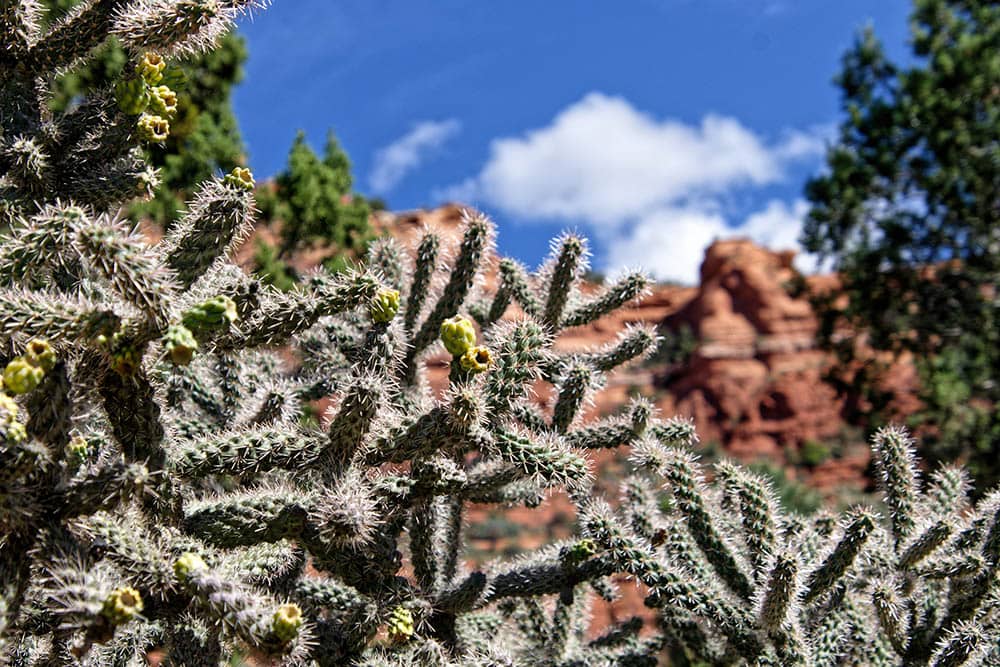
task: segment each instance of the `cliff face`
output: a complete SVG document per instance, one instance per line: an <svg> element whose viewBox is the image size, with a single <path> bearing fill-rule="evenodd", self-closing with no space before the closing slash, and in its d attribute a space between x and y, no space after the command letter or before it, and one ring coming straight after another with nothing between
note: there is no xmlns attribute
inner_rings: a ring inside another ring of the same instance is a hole
<svg viewBox="0 0 1000 667"><path fill-rule="evenodd" d="M718 241L708 248L701 270L701 283L693 298L661 322L666 331L678 331L687 326L697 337L698 345L690 359L666 384L676 411L694 417L704 440L719 440L735 455L780 455L786 448L798 446L808 440L823 441L837 436L842 426L841 404L834 390L822 380L830 359L815 347L817 321L806 298L792 298L786 287L795 276L790 253L774 253L747 240Z"/></svg>

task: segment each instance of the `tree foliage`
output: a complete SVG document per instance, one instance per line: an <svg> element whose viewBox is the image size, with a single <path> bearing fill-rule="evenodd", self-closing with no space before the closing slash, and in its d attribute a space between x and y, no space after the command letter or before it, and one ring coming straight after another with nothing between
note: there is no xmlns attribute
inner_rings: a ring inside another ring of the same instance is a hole
<svg viewBox="0 0 1000 667"><path fill-rule="evenodd" d="M309 147L304 132L298 132L290 150L286 169L276 177L276 192L267 192L260 208L265 219L281 221L279 258L284 258L301 245L319 241L328 244L343 252L360 252L372 237L369 221L370 207L365 199L352 191L353 182L350 160L332 132L328 134L322 159Z"/></svg>
<svg viewBox="0 0 1000 667"><path fill-rule="evenodd" d="M864 32L845 56L839 79L845 116L838 140L827 152L827 172L807 184L807 195L812 204L802 237L806 249L834 258L848 297L846 307L829 299L822 303L827 343L839 348L847 365L856 365L852 339L836 344L835 330L844 324L864 332L875 349L916 352L923 384L924 410L916 417L933 458L967 457L974 472L989 483L1000 476L1000 187L1000 5L986 0L916 0L912 16L912 64L891 63L871 29ZM856 382L879 405L885 401L872 387L873 366L857 374Z"/></svg>

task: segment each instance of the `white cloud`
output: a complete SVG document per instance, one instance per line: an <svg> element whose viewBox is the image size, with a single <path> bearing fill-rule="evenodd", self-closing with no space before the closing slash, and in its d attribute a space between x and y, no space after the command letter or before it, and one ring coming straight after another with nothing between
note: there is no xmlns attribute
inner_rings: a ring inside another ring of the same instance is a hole
<svg viewBox="0 0 1000 667"><path fill-rule="evenodd" d="M688 209L664 209L645 216L630 229L614 236L608 243L606 266L613 270L623 266L640 266L658 279L690 284L697 282L705 248L715 239L727 235L729 230L723 217L717 213L692 208Z"/></svg>
<svg viewBox="0 0 1000 667"><path fill-rule="evenodd" d="M474 199L523 217L574 220L583 219L593 224L616 225L634 216L701 196L717 194L740 185L764 185L781 180L784 162L801 157L811 149L804 134L792 134L781 144L770 146L734 118L708 114L697 126L670 119L659 120L634 108L626 99L593 92L559 113L549 125L517 137L501 138L492 142L488 161L477 176L441 193L444 197Z"/></svg>
<svg viewBox="0 0 1000 667"><path fill-rule="evenodd" d="M612 270L624 265L641 266L659 279L689 284L697 283L705 248L718 238L746 237L773 250L799 250L798 240L809 203L800 199L791 204L778 200L772 200L762 209L753 213L738 225L729 225L723 216L709 206L658 210L642 217L626 229L616 231L604 236L608 249L606 267ZM800 252L794 261L798 269L806 273L816 271L817 265L814 256Z"/></svg>
<svg viewBox="0 0 1000 667"><path fill-rule="evenodd" d="M747 236L770 247L798 249L797 239L808 204L801 200L790 203L774 200L742 221L729 220L723 213L730 194L739 190L782 183L787 167L798 161L814 161L823 154L834 128L823 126L785 132L771 143L732 117L708 114L697 124L655 117L635 108L626 99L593 92L559 112L548 125L516 136L496 139L491 144L488 160L477 175L436 193L439 198L483 205L529 221L563 221L587 227L607 250L604 269L613 271L624 265L643 266L659 278L689 283L696 282L705 247L719 237ZM799 258L800 267L810 268L809 258Z"/></svg>
<svg viewBox="0 0 1000 667"><path fill-rule="evenodd" d="M392 143L378 150L375 155L374 164L369 176L369 185L372 191L380 193L388 192L394 187L410 172L419 167L426 157L459 132L461 123L454 119L440 121L426 121L415 124L412 130Z"/></svg>

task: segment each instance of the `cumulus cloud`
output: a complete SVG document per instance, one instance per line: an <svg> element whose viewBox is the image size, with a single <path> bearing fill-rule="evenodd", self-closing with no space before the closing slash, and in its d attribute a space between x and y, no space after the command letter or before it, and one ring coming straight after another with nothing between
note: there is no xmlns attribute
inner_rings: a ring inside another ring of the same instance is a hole
<svg viewBox="0 0 1000 667"><path fill-rule="evenodd" d="M390 144L376 151L373 166L369 176L369 186L373 192L386 193L396 186L407 174L419 167L426 157L441 147L459 132L460 124L455 118L442 121L427 121L416 123L409 132Z"/></svg>
<svg viewBox="0 0 1000 667"><path fill-rule="evenodd" d="M745 237L774 250L799 250L798 239L808 207L807 201L797 200L790 204L780 200L771 200L761 209L751 214L738 224L730 224L722 214L708 205L660 209L645 215L622 229L603 236L607 247L606 268L615 269L622 266L640 266L661 280L690 284L697 282L704 249L718 238ZM795 259L796 268L808 273L817 270L815 256L800 252Z"/></svg>
<svg viewBox="0 0 1000 667"><path fill-rule="evenodd" d="M807 204L774 200L742 221L727 220L722 212L727 195L741 189L772 185L784 181L786 168L797 161L814 160L823 153L831 128L822 127L789 131L770 143L734 118L709 113L697 124L655 117L636 108L623 98L593 92L559 112L547 126L491 142L488 160L476 176L438 192L438 197L484 205L526 220L564 221L587 226L607 250L605 268L614 269L624 264L642 265L663 279L694 283L705 247L716 237L744 235L773 247L799 248L796 242Z"/></svg>
<svg viewBox="0 0 1000 667"><path fill-rule="evenodd" d="M481 201L522 217L576 220L581 219L606 225L619 224L629 217L694 196L717 193L739 184L761 185L777 181L781 175L781 160L754 134L732 118L708 114L697 127L674 120L659 120L634 108L626 99L592 92L557 115L550 125L519 137L503 138L493 141L487 163L477 176L445 192L445 196L458 194Z"/></svg>

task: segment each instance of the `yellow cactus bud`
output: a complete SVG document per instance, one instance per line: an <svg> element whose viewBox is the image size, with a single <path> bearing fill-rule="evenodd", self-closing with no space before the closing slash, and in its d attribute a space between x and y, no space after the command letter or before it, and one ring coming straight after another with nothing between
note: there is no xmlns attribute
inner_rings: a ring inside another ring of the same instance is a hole
<svg viewBox="0 0 1000 667"><path fill-rule="evenodd" d="M158 54L154 52L146 52L137 65L136 72L145 82L151 86L158 84L162 79L163 74L166 64L162 57Z"/></svg>
<svg viewBox="0 0 1000 667"><path fill-rule="evenodd" d="M56 360L56 355L50 344L46 340L40 339L34 339L27 344L26 351L26 356L29 361L40 367L46 372L50 371L54 367Z"/></svg>
<svg viewBox="0 0 1000 667"><path fill-rule="evenodd" d="M79 435L75 435L66 446L66 455L69 460L75 463L83 463L87 458L89 451L89 447L86 439Z"/></svg>
<svg viewBox="0 0 1000 667"><path fill-rule="evenodd" d="M9 393L16 394L27 393L35 389L44 377L45 373L44 369L34 364L26 357L21 356L14 359L7 364L3 374L4 387Z"/></svg>
<svg viewBox="0 0 1000 667"><path fill-rule="evenodd" d="M225 329L238 319L235 302L227 296L221 295L212 298L185 311L182 316L183 325L195 333L203 331L212 331Z"/></svg>
<svg viewBox="0 0 1000 667"><path fill-rule="evenodd" d="M411 638L415 630L415 623L411 612L407 609L403 607L396 607L392 612L387 622L387 633L390 640L394 643L401 643L406 641Z"/></svg>
<svg viewBox="0 0 1000 667"><path fill-rule="evenodd" d="M398 290L390 289L381 289L376 295L370 306L370 312L373 322L382 324L390 322L398 313L400 305L400 294Z"/></svg>
<svg viewBox="0 0 1000 667"><path fill-rule="evenodd" d="M185 365L189 364L198 348L198 344L192 333L188 328L181 324L170 325L164 337L165 343L165 348L170 357L172 362L177 365Z"/></svg>
<svg viewBox="0 0 1000 667"><path fill-rule="evenodd" d="M121 80L115 87L116 98L120 109L125 113L131 115L137 115L143 113L147 108L151 100L149 87L142 78Z"/></svg>
<svg viewBox="0 0 1000 667"><path fill-rule="evenodd" d="M160 116L171 116L177 111L177 96L175 92L165 85L151 87L150 94L150 104L153 110Z"/></svg>
<svg viewBox="0 0 1000 667"><path fill-rule="evenodd" d="M129 587L121 587L115 589L105 600L101 613L112 625L121 625L137 617L143 610L144 606L140 594L136 589Z"/></svg>
<svg viewBox="0 0 1000 667"><path fill-rule="evenodd" d="M163 142L168 138L170 129L169 121L160 116L146 113L142 113L137 123L137 127L140 137L147 142Z"/></svg>
<svg viewBox="0 0 1000 667"><path fill-rule="evenodd" d="M456 316L442 322L440 336L448 352L454 356L461 356L474 346L476 341L476 332L472 322L461 316Z"/></svg>
<svg viewBox="0 0 1000 667"><path fill-rule="evenodd" d="M487 371L491 367L493 362L490 350L484 346L475 346L466 351L467 352L460 357L459 362L462 368L473 373L481 373Z"/></svg>
<svg viewBox="0 0 1000 667"><path fill-rule="evenodd" d="M192 552L184 552L174 563L173 567L176 578L182 583L186 582L193 573L200 570L207 569L207 565L200 555Z"/></svg>
<svg viewBox="0 0 1000 667"><path fill-rule="evenodd" d="M244 167L236 167L230 173L225 176L224 181L225 184L247 190L253 190L255 183L251 170Z"/></svg>
<svg viewBox="0 0 1000 667"><path fill-rule="evenodd" d="M291 603L280 605L275 612L272 619L272 631L277 638L282 642L286 642L290 641L296 637L303 622L302 610L296 605Z"/></svg>

